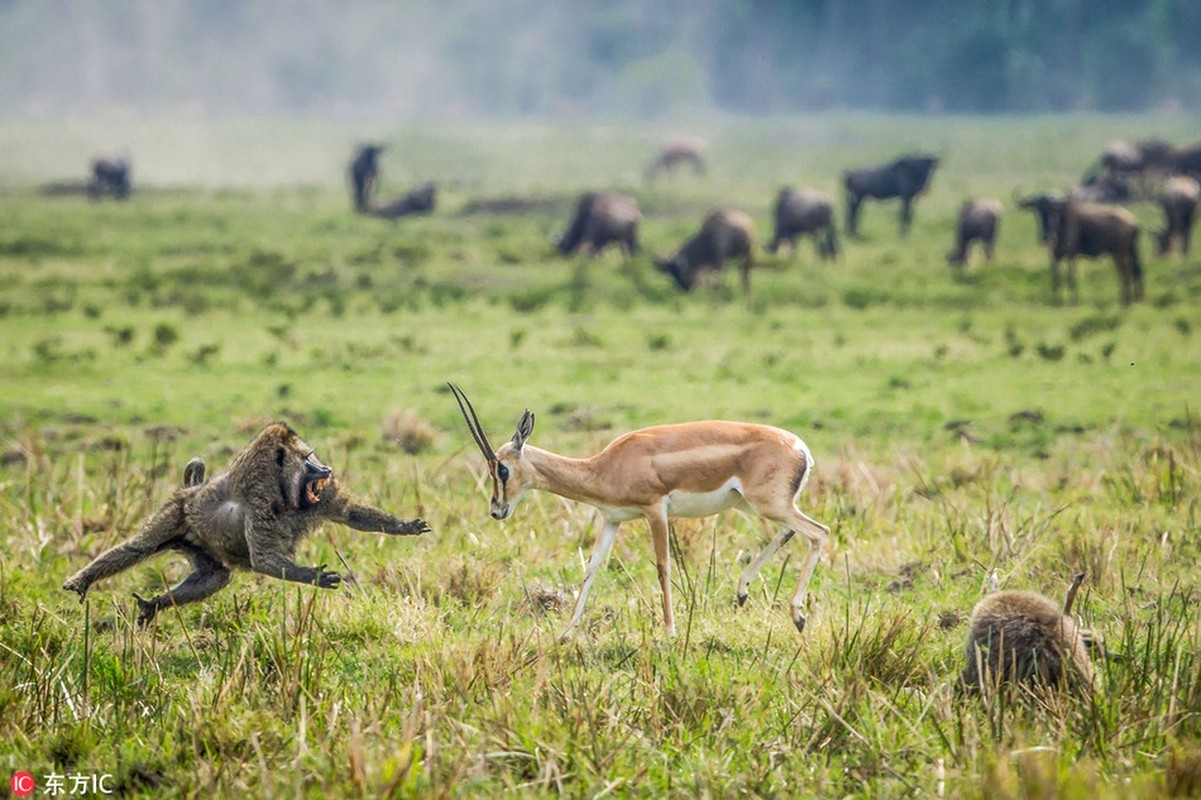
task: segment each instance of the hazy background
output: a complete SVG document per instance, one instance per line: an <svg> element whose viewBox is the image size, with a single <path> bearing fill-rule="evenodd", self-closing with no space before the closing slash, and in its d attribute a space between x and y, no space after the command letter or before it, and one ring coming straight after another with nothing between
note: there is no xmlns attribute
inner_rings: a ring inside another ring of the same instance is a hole
<svg viewBox="0 0 1201 800"><path fill-rule="evenodd" d="M975 112L1090 111L1195 111L1201 104L1201 2L1186 0L802 0L787 3L756 0L497 0L399 0L0 0L0 116L15 117L104 112L214 116L279 113L363 120L434 120L532 116L572 119L607 118L650 121L708 112L759 114L838 109Z"/></svg>

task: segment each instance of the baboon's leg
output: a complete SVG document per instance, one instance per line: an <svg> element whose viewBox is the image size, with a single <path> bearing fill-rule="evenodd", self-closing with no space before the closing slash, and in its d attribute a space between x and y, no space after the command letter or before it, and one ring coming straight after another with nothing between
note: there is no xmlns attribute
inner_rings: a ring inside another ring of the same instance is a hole
<svg viewBox="0 0 1201 800"><path fill-rule="evenodd" d="M185 467L183 475L183 486L190 487L196 486L204 482L206 473L206 464L203 458L195 457L190 460Z"/></svg>
<svg viewBox="0 0 1201 800"><path fill-rule="evenodd" d="M185 552L193 563L194 571L176 586L164 593L147 600L135 593L133 594L139 605L137 621L139 626L144 626L150 622L160 610L172 606L180 606L206 598L223 588L229 583L231 576L230 569L201 551L188 547Z"/></svg>
<svg viewBox="0 0 1201 800"><path fill-rule="evenodd" d="M65 581L62 588L77 592L83 601L91 584L98 580L108 577L171 547L185 531L186 525L182 512L182 503L172 501L156 512L144 525L141 531L133 538L108 550Z"/></svg>

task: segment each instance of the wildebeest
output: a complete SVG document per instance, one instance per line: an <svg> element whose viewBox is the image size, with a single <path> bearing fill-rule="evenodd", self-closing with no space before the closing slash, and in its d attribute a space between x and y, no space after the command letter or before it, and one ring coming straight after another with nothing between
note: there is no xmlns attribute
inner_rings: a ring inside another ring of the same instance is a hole
<svg viewBox="0 0 1201 800"><path fill-rule="evenodd" d="M991 262L994 254L995 240L1004 206L998 201L990 198L973 198L965 201L961 207L956 226L956 240L954 248L947 256L948 263L955 265L962 265L966 263L970 245L978 240L983 248L986 260Z"/></svg>
<svg viewBox="0 0 1201 800"><path fill-rule="evenodd" d="M378 177L379 171L378 161L380 153L385 149L385 145L377 144L365 144L358 147L349 167L349 173L355 210L360 213L368 213L370 209L371 195Z"/></svg>
<svg viewBox="0 0 1201 800"><path fill-rule="evenodd" d="M780 191L774 207L775 235L765 248L771 253L776 253L781 243L786 241L795 252L796 237L802 235L812 235L820 259L836 258L838 251L837 236L834 221L833 203L824 193L809 189L795 190L786 186Z"/></svg>
<svg viewBox="0 0 1201 800"><path fill-rule="evenodd" d="M708 145L703 140L695 138L674 139L666 143L646 169L644 175L647 182L654 181L660 172L674 172L677 167L682 164L690 164L697 175L702 175L706 172L705 153Z"/></svg>
<svg viewBox="0 0 1201 800"><path fill-rule="evenodd" d="M750 288L749 274L753 264L753 243L755 236L753 223L748 215L738 210L719 208L709 213L703 221L700 230L685 242L670 259L655 259L656 266L671 275L682 290L690 291L696 284L703 270L720 271L727 258L742 258L741 279L744 294L749 294Z"/></svg>
<svg viewBox="0 0 1201 800"><path fill-rule="evenodd" d="M1189 175L1196 178L1201 179L1201 143L1174 149L1170 158L1169 169L1177 173Z"/></svg>
<svg viewBox="0 0 1201 800"><path fill-rule="evenodd" d="M560 253L566 256L581 251L595 255L610 243L616 242L626 257L638 252L637 231L642 217L637 202L633 197L614 192L588 192L579 197L570 225L557 244Z"/></svg>
<svg viewBox="0 0 1201 800"><path fill-rule="evenodd" d="M127 199L131 192L130 173L130 165L126 156L117 156L110 158L98 158L92 161L91 166L92 177L87 187L87 194L90 199L97 200L108 194L119 200Z"/></svg>
<svg viewBox="0 0 1201 800"><path fill-rule="evenodd" d="M1135 191L1128 179L1124 175L1104 173L1091 174L1085 178L1080 185L1071 190L1072 198L1085 202L1100 203L1126 203L1135 200Z"/></svg>
<svg viewBox="0 0 1201 800"><path fill-rule="evenodd" d="M1039 218L1043 239L1050 249L1053 292L1058 296L1060 282L1059 261L1068 258L1068 280L1074 302L1077 298L1075 260L1077 256L1096 257L1107 254L1112 256L1120 278L1122 302L1127 304L1144 296L1143 271L1138 252L1139 223L1132 213L1120 207L1087 203L1053 194L1040 194L1021 199L1021 207L1035 212Z"/></svg>
<svg viewBox="0 0 1201 800"><path fill-rule="evenodd" d="M849 236L858 236L858 218L860 206L865 198L886 199L901 198L900 227L903 234L908 232L912 219L912 205L915 198L926 190L933 173L939 162L939 157L923 154L913 154L901 157L886 165L849 170L844 173L844 184L847 196L846 228Z"/></svg>
<svg viewBox="0 0 1201 800"><path fill-rule="evenodd" d="M1026 686L1030 688L1061 688L1081 692L1091 690L1093 682L1092 649L1101 650L1101 642L1092 632L1080 627L1070 615L1073 599L1084 576L1081 572L1072 582L1062 609L1053 601L1037 593L1022 591L993 592L980 601L973 611L965 655L966 665L960 679L961 689L975 693L1005 684Z"/></svg>
<svg viewBox="0 0 1201 800"><path fill-rule="evenodd" d="M1141 174L1153 169L1163 169L1169 167L1174 149L1170 142L1157 138L1150 138L1134 142L1119 140L1109 143L1100 156L1100 169L1111 174Z"/></svg>
<svg viewBox="0 0 1201 800"><path fill-rule="evenodd" d="M1166 182L1160 194L1159 201L1165 216L1166 227L1157 234L1158 253L1162 256L1168 254L1171 249L1173 241L1179 241L1179 249L1182 254L1188 254L1190 246L1191 232L1198 204L1201 199L1201 184L1191 176L1179 175L1171 178Z"/></svg>
<svg viewBox="0 0 1201 800"><path fill-rule="evenodd" d="M436 200L436 186L432 183L427 183L388 203L376 206L369 206L367 213L373 216L386 219L394 219L404 216L431 212L435 208Z"/></svg>

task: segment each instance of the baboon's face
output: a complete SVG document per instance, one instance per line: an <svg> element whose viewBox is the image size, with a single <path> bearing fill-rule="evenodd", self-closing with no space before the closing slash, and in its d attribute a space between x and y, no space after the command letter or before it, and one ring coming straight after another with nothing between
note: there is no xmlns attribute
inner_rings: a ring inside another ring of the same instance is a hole
<svg viewBox="0 0 1201 800"><path fill-rule="evenodd" d="M332 479L333 470L319 460L312 449L290 429L284 428L275 447L275 462L279 469L280 490L292 508L306 510L315 506L320 502L322 493Z"/></svg>

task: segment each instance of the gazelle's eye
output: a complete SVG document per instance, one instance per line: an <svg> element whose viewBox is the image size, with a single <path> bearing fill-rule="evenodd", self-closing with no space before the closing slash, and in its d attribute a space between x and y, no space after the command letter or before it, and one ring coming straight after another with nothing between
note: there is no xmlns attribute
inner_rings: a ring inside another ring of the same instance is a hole
<svg viewBox="0 0 1201 800"><path fill-rule="evenodd" d="M499 464L496 470L497 478L502 482L507 481L510 473L508 467L503 464Z"/></svg>

